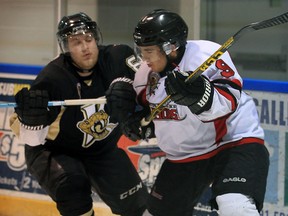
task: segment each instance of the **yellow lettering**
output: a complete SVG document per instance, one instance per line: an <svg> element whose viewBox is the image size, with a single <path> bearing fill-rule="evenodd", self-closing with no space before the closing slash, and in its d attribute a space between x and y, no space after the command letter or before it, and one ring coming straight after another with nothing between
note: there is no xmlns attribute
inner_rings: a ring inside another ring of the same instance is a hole
<svg viewBox="0 0 288 216"><path fill-rule="evenodd" d="M14 95L16 95L18 91L22 90L21 89L26 87L26 88L30 89L30 84L15 84L14 87Z"/></svg>
<svg viewBox="0 0 288 216"><path fill-rule="evenodd" d="M199 68L201 69L199 70L204 71L219 58L220 58L220 56L224 53L220 51L218 51L215 53L210 57L202 64L204 65Z"/></svg>

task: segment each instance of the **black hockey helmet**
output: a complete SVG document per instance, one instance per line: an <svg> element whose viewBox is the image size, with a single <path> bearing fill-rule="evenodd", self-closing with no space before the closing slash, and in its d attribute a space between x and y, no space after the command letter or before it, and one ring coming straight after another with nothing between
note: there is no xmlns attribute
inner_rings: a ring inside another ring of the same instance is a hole
<svg viewBox="0 0 288 216"><path fill-rule="evenodd" d="M74 15L65 16L61 19L58 25L57 39L62 52L64 53L68 53L69 51L67 47L67 38L72 35L83 34L84 34L88 32L92 33L98 44L102 39L102 38L100 30L96 22L91 19L88 15L82 12L79 13L73 14Z"/></svg>
<svg viewBox="0 0 288 216"><path fill-rule="evenodd" d="M165 49L163 46L164 43L173 44L179 47L186 44L188 33L188 27L184 20L177 14L163 9L156 9L149 13L139 21L135 29L133 36L135 42L137 46L145 46L158 45Z"/></svg>

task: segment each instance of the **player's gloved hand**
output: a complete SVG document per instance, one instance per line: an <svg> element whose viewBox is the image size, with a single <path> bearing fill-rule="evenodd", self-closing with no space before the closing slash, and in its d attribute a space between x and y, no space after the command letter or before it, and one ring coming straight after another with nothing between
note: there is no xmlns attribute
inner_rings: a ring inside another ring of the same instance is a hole
<svg viewBox="0 0 288 216"><path fill-rule="evenodd" d="M44 127L52 123L53 122L53 118L52 118L48 108L48 92L44 90L29 90L26 88L22 88L15 96L15 100L17 105L15 108L15 112L16 112L21 123L28 126L40 126L40 125Z"/></svg>
<svg viewBox="0 0 288 216"><path fill-rule="evenodd" d="M140 122L146 115L147 114L147 110L143 110L134 113L127 118L126 121L124 121L120 124L123 134L127 137L133 141L144 139L146 140L150 138L154 138L155 137L154 128L154 124L152 121L146 126L141 126Z"/></svg>
<svg viewBox="0 0 288 216"><path fill-rule="evenodd" d="M107 112L111 117L116 119L119 123L125 120L128 116L130 114L134 112L136 105L136 93L133 87L133 82L131 79L124 77L120 77L113 80L113 81L110 85L108 90L107 90L105 95L107 100Z"/></svg>
<svg viewBox="0 0 288 216"><path fill-rule="evenodd" d="M208 79L203 76L198 77L192 82L185 82L186 78L189 76L189 72L182 72L174 71L172 72L168 72L167 77L165 81L165 89L167 94L171 96L171 100L178 104L186 106L190 109L192 113L199 114L205 111L210 109L212 104L214 89Z"/></svg>
<svg viewBox="0 0 288 216"><path fill-rule="evenodd" d="M126 137L133 141L140 140L142 136L141 126L140 122L142 118L142 114L138 112L136 112L129 116L126 120L121 122L120 125L122 132Z"/></svg>

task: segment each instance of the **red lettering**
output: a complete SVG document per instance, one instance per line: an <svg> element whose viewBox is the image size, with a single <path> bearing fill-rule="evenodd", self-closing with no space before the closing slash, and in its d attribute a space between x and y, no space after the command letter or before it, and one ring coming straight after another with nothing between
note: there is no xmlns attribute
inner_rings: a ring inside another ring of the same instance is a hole
<svg viewBox="0 0 288 216"><path fill-rule="evenodd" d="M156 119L164 119L179 120L179 117L176 109L168 109L166 108L162 110L156 117Z"/></svg>

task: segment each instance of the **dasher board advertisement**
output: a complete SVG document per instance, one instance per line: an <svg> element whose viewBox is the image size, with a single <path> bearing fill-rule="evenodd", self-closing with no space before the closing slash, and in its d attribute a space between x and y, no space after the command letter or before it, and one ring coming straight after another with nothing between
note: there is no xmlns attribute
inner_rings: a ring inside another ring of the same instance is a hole
<svg viewBox="0 0 288 216"><path fill-rule="evenodd" d="M288 83L284 82L268 81L264 81L244 79L244 90L253 97L258 110L261 124L265 131L265 142L270 154L270 163L264 207L261 216L288 216L288 98ZM0 108L0 190L6 190L12 192L34 194L46 195L37 182L26 170L24 154L24 144L19 141L12 132L9 126L9 116L14 112L14 108ZM165 159L165 154L158 148L156 140L149 140L149 142L139 141L133 142L122 136L117 145L125 150L137 169L140 176L149 189L151 189L161 165ZM41 66L25 66L18 65L0 64L0 102L14 102L14 96L17 91L24 87L29 87L32 81L41 69ZM209 199L211 191L207 189L195 207L194 215L201 216L217 216L216 212L211 210L209 203ZM92 194L95 202L102 202L96 194Z"/></svg>

